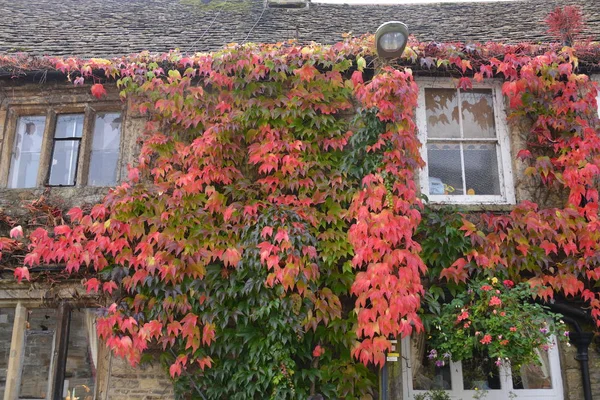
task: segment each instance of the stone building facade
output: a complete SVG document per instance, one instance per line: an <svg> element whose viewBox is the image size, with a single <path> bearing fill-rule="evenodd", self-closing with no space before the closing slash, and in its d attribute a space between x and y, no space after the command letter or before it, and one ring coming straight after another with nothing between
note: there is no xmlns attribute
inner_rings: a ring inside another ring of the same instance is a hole
<svg viewBox="0 0 600 400"><path fill-rule="evenodd" d="M116 56L140 50L165 51L177 47L183 50L214 50L231 41L275 42L290 39L330 43L339 39L342 33L352 31L356 35L375 30L381 22L393 19L404 20L420 40L450 41L491 40L515 42L548 40L540 22L546 14L563 1L528 0L486 5L478 4L367 6L311 4L299 9L270 8L258 0L239 1L239 7L219 12L219 8L201 8L195 2L172 0L137 0L126 2L110 0L101 4L88 1L56 2L42 0L37 11L23 4L0 0L0 13L8 19L0 24L0 52L24 52L36 55ZM21 205L44 196L65 208L98 202L106 193L110 184L94 184L95 179L104 179L93 160L94 154L109 154L115 166L110 179L117 183L126 176L126 165L134 161L145 120L120 100L117 92L110 92L102 101L91 97L88 87L77 87L41 72L23 73L0 68L0 209L16 217L25 213ZM133 368L124 361L111 355L95 336L94 314L108 300L89 296L77 281L58 284L17 285L13 282L11 271L0 265L0 397L7 399L166 399L174 397L167 373L156 363ZM539 199L540 194L523 179L523 167L513 155L523 146L521 127L504 123L504 106L496 85L481 87L485 96L494 96L493 115L496 127L502 126L505 143L502 169L504 189L498 189L498 201L489 202L483 209L507 211L516 200ZM576 347L562 345L557 353L559 390L556 399L584 400L580 362ZM398 356L387 363L381 390L391 400L408 400L414 394L407 391L407 361L411 344L398 342ZM22 184L10 174L20 128L22 138L38 135L40 143L33 159L37 166L31 184ZM61 169L51 162L59 138L78 142L78 150L70 164ZM95 148L94 138L101 119L110 117L113 126L104 133L118 132L117 148ZM600 346L592 342L588 352L593 398L600 398ZM600 3L581 0L570 3L581 5L589 20L587 35L597 35L600 30ZM58 138L54 128L66 114L72 119L65 121L72 133ZM441 76L431 88L447 90L452 81ZM65 184L61 187L47 187L54 170ZM173 20L194 30L187 33L173 27ZM56 366L60 357L66 357L66 368L59 371ZM591 330L585 318L574 320L587 331ZM39 28L39 19L49 22L47 32ZM419 85L426 88L431 80L418 77ZM546 200L548 204L561 200L551 193ZM430 181L425 189L436 195ZM426 112L425 96L423 92L422 112ZM482 209L481 205L469 204L470 209Z"/></svg>

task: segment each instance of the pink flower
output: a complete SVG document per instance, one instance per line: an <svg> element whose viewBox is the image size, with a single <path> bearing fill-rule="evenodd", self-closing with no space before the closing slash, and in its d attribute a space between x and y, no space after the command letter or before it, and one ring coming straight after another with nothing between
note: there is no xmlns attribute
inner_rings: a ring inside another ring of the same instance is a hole
<svg viewBox="0 0 600 400"><path fill-rule="evenodd" d="M466 311L464 311L457 317L457 321L461 321L469 318L469 313Z"/></svg>
<svg viewBox="0 0 600 400"><path fill-rule="evenodd" d="M512 332L516 332L517 330L517 328L513 326L514 327L510 327L510 331Z"/></svg>
<svg viewBox="0 0 600 400"><path fill-rule="evenodd" d="M488 285L483 285L481 288L482 290L487 291L492 290L492 287Z"/></svg>
<svg viewBox="0 0 600 400"><path fill-rule="evenodd" d="M490 306L499 306L503 303L502 302L500 298L496 296L492 296L489 303Z"/></svg>
<svg viewBox="0 0 600 400"><path fill-rule="evenodd" d="M486 334L480 341L480 343L484 344L488 344L491 343L492 339L492 336L488 334Z"/></svg>
<svg viewBox="0 0 600 400"><path fill-rule="evenodd" d="M506 316L506 314L503 310L500 314L502 317Z"/></svg>
<svg viewBox="0 0 600 400"><path fill-rule="evenodd" d="M514 282L510 280L504 280L503 282L504 286L508 288L512 288L514 286Z"/></svg>

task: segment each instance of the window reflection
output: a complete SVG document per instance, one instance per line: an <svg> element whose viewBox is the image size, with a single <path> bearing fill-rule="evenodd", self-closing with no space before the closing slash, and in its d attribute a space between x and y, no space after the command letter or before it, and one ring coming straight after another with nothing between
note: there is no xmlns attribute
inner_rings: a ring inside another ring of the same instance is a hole
<svg viewBox="0 0 600 400"><path fill-rule="evenodd" d="M117 178L117 165L120 145L121 119L120 113L103 113L97 115L95 121L93 139L91 150L88 184L92 186L106 186L115 185Z"/></svg>
<svg viewBox="0 0 600 400"><path fill-rule="evenodd" d="M81 310L72 310L71 317L66 366L64 387L66 391L65 398L84 400L92 400L95 389L95 385L98 356L98 340L96 330L96 317L95 310L91 309L85 309Z"/></svg>
<svg viewBox="0 0 600 400"><path fill-rule="evenodd" d="M538 357L539 364L535 363L524 365L519 368L513 368L512 372L513 384L513 389L552 389L552 378L548 351L544 351L536 350Z"/></svg>
<svg viewBox="0 0 600 400"><path fill-rule="evenodd" d="M436 361L429 357L431 349L426 344L424 334L414 334L411 338L411 348L412 372L413 390L432 390L439 389L448 390L452 389L451 374L449 362L441 363Z"/></svg>
<svg viewBox="0 0 600 400"><path fill-rule="evenodd" d="M56 309L35 309L29 311L27 329L25 332L25 338L23 362L21 377L21 384L19 394L19 398L35 399L45 399L47 396L49 378L51 373L52 353L56 328Z"/></svg>
<svg viewBox="0 0 600 400"><path fill-rule="evenodd" d="M71 115L58 115L54 139L54 146L50 168L49 185L54 186L73 186L75 183L80 144L83 131L84 114L75 114Z"/></svg>
<svg viewBox="0 0 600 400"><path fill-rule="evenodd" d="M474 354L472 358L462 361L463 384L464 390L493 390L501 388L499 370L494 360L490 359L486 354Z"/></svg>
<svg viewBox="0 0 600 400"><path fill-rule="evenodd" d="M18 118L18 120L11 161L8 183L8 188L29 188L37 186L37 179L46 116L27 116Z"/></svg>

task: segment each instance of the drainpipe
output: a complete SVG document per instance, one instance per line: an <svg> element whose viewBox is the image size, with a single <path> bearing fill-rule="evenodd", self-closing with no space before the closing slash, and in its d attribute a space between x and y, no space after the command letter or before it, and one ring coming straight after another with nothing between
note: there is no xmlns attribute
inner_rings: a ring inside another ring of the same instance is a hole
<svg viewBox="0 0 600 400"><path fill-rule="evenodd" d="M580 361L581 367L584 396L584 400L592 400L591 385L590 381L588 348L591 343L594 336L593 332L571 332L569 336L570 342L577 347L577 354L575 357L576 360Z"/></svg>
<svg viewBox="0 0 600 400"><path fill-rule="evenodd" d="M589 319L589 315L584 311L580 309L574 308L565 304L560 304L556 303L546 305L553 311L563 314L563 320L571 325L575 328L575 332L569 332L569 342L577 347L577 352L575 359L579 361L582 375L582 380L584 395L584 400L593 400L591 390L591 385L589 369L589 355L588 350L594 336L593 332L584 332L579 324L572 316L580 318Z"/></svg>
<svg viewBox="0 0 600 400"><path fill-rule="evenodd" d="M380 399L383 400L388 400L388 371L387 362L388 361L384 362L383 367L381 371L381 377L382 375L381 382L381 394Z"/></svg>

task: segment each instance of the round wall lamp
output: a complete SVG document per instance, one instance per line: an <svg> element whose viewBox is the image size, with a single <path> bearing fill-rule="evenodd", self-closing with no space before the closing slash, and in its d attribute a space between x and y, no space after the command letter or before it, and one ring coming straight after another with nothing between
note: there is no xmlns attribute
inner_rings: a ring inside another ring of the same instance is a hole
<svg viewBox="0 0 600 400"><path fill-rule="evenodd" d="M379 57L387 59L396 58L401 56L407 44L409 32L407 27L404 23L397 21L391 21L382 24L377 30L375 34L375 38L377 53Z"/></svg>

